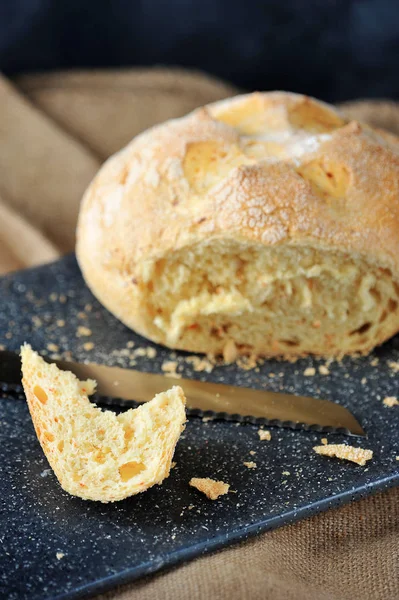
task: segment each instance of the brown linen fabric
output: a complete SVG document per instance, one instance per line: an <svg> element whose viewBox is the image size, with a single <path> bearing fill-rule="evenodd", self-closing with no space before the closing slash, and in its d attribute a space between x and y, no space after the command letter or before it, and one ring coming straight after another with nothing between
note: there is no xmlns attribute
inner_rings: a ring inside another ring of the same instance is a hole
<svg viewBox="0 0 399 600"><path fill-rule="evenodd" d="M199 105L232 95L237 91L229 85L198 73L189 73L180 69L158 69L50 74L20 77L13 84L0 77L0 274L53 260L74 247L74 229L81 195L102 161L142 130L165 119L182 115ZM100 596L97 600L152 600L160 598L167 600L249 599L298 600L391 600L399 598L399 488L259 536L249 541ZM399 133L399 105L386 101L350 102L343 107L350 116Z"/></svg>

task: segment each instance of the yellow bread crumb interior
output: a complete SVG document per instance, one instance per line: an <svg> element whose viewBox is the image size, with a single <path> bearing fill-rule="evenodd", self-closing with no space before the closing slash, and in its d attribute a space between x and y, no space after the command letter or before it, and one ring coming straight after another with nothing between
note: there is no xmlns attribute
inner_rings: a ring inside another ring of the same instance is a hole
<svg viewBox="0 0 399 600"><path fill-rule="evenodd" d="M373 346L375 338L385 335L398 321L399 287L389 271L367 264L364 260L342 253L307 247L265 247L261 245L222 239L203 243L178 251L147 268L143 288L151 281L151 293L143 294L146 309L169 347L195 348L203 352L221 353L229 340L233 340L241 353L295 355L312 353L334 355L368 350Z"/></svg>
<svg viewBox="0 0 399 600"><path fill-rule="evenodd" d="M64 490L81 498L106 502L119 500L143 491L155 484L159 484L168 476L175 447L185 423L185 396L179 386L157 395L152 401L117 415L110 411L100 409L89 401L88 396L95 391L95 380L81 382L71 372L59 370L56 365L47 363L25 343L21 350L23 384L36 433L48 460Z"/></svg>

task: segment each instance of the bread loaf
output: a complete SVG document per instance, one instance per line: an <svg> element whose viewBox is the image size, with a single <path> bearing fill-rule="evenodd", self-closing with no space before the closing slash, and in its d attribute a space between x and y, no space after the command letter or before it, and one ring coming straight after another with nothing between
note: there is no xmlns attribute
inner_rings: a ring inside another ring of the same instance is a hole
<svg viewBox="0 0 399 600"><path fill-rule="evenodd" d="M302 95L277 92L250 94L218 102L144 132L106 162L86 192L81 206L77 234L77 256L86 282L98 299L125 324L152 340L172 348L220 355L226 347L238 354L293 357L310 354L329 356L367 352L399 330L399 140L393 135L344 118L332 107Z"/></svg>
<svg viewBox="0 0 399 600"><path fill-rule="evenodd" d="M103 411L88 400L88 396L95 391L96 382L92 380L81 382L71 372L59 370L55 364L47 364L28 344L21 348L23 385L35 429L42 448L63 489L73 495L86 499L108 502L119 500L143 491L155 484L159 484L168 476L175 447L185 423L185 398L181 387L175 387L156 396L152 401L117 415L110 411Z"/></svg>

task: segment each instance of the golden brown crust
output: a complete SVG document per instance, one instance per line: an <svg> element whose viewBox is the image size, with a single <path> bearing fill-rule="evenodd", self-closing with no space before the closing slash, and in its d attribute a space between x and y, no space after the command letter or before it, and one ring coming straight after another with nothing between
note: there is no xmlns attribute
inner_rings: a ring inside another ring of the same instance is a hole
<svg viewBox="0 0 399 600"><path fill-rule="evenodd" d="M345 251L382 268L390 268L395 279L399 279L399 139L354 121L348 123L334 108L304 96L280 92L252 94L222 101L151 129L138 136L124 149L106 162L85 194L80 214L77 235L77 256L87 283L103 304L130 327L156 341L166 343L153 323L153 316L140 309L147 263L168 256L177 250L213 238L230 238L272 246L276 245L307 246L334 251Z"/></svg>

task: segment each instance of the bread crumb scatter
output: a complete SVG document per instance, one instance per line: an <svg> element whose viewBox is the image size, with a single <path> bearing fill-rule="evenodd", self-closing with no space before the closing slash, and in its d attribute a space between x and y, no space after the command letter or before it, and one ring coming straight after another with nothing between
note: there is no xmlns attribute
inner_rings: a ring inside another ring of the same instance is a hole
<svg viewBox="0 0 399 600"><path fill-rule="evenodd" d="M230 486L226 482L214 480L210 478L194 478L196 477L190 479L189 485L195 488L206 495L210 500L216 500L219 496L227 494ZM190 505L193 509L194 506L190 504L189 509L191 510Z"/></svg>
<svg viewBox="0 0 399 600"><path fill-rule="evenodd" d="M81 311L77 313L77 317L82 320L87 318L87 315L85 314L86 313Z"/></svg>
<svg viewBox="0 0 399 600"><path fill-rule="evenodd" d="M209 422L214 420L214 417L210 416L206 416L202 417L202 422L205 423Z"/></svg>
<svg viewBox="0 0 399 600"><path fill-rule="evenodd" d="M309 367L304 370L303 375L307 377L314 376L316 373L316 369L313 367Z"/></svg>
<svg viewBox="0 0 399 600"><path fill-rule="evenodd" d="M323 438L322 437L321 442L323 445L327 445L328 443L328 442L327 438Z"/></svg>
<svg viewBox="0 0 399 600"><path fill-rule="evenodd" d="M52 302L56 302L58 299L58 294L57 294L53 292L49 296L49 300Z"/></svg>
<svg viewBox="0 0 399 600"><path fill-rule="evenodd" d="M395 373L399 372L399 362L395 361L388 361L388 365L390 368Z"/></svg>
<svg viewBox="0 0 399 600"><path fill-rule="evenodd" d="M89 351L93 349L94 347L94 343L92 342L87 342L83 344L83 347L85 351Z"/></svg>
<svg viewBox="0 0 399 600"><path fill-rule="evenodd" d="M162 365L161 369L165 372L170 371L168 372L175 371L177 367L177 362L175 361L165 361Z"/></svg>
<svg viewBox="0 0 399 600"><path fill-rule="evenodd" d="M65 320L61 319L59 319L56 321L56 325L61 328L65 326Z"/></svg>
<svg viewBox="0 0 399 600"><path fill-rule="evenodd" d="M249 454L253 456L254 455L256 454L256 451L251 450L250 452L249 450Z"/></svg>
<svg viewBox="0 0 399 600"><path fill-rule="evenodd" d="M92 331L87 327L83 326L78 326L76 335L78 336L76 337L88 337L92 335Z"/></svg>
<svg viewBox="0 0 399 600"><path fill-rule="evenodd" d="M4 351L5 350L5 346L1 344L0 345L0 351Z"/></svg>
<svg viewBox="0 0 399 600"><path fill-rule="evenodd" d="M367 449L357 448L344 444L326 444L328 445L316 446L312 449L318 454L350 461L362 466L373 457L373 452Z"/></svg>
<svg viewBox="0 0 399 600"><path fill-rule="evenodd" d="M385 397L383 400L383 404L388 407L390 407L390 408L394 406L399 405L399 402L397 398L392 396L390 397Z"/></svg>
<svg viewBox="0 0 399 600"><path fill-rule="evenodd" d="M135 345L136 344L132 341L128 341L126 344L127 348L132 349Z"/></svg>
<svg viewBox="0 0 399 600"><path fill-rule="evenodd" d="M397 457L396 455L396 460L399 461L399 454Z"/></svg>
<svg viewBox="0 0 399 600"><path fill-rule="evenodd" d="M185 358L185 362L192 365L194 372L205 372L210 373L214 369L215 363L208 358L204 358L193 355L194 356L189 356Z"/></svg>
<svg viewBox="0 0 399 600"><path fill-rule="evenodd" d="M258 432L259 439L262 441L270 441L271 439L271 433L269 430L265 430L259 429Z"/></svg>
<svg viewBox="0 0 399 600"><path fill-rule="evenodd" d="M133 351L132 356L137 357L146 357L147 355L147 353L146 348L140 347Z"/></svg>
<svg viewBox="0 0 399 600"><path fill-rule="evenodd" d="M157 353L155 349L151 346L143 347L139 347L131 352L128 350L134 346L130 346L118 351L119 356L130 356L131 359L134 359L138 357L145 357L151 359L155 358Z"/></svg>
<svg viewBox="0 0 399 600"><path fill-rule="evenodd" d="M374 367L378 365L379 363L379 359L376 357L374 358L370 361L370 365Z"/></svg>
<svg viewBox="0 0 399 600"><path fill-rule="evenodd" d="M61 552L57 552L56 555L57 560L61 560L65 555L65 554Z"/></svg>
<svg viewBox="0 0 399 600"><path fill-rule="evenodd" d="M367 378L365 377L364 376L361 380L361 384L364 385L367 383Z"/></svg>
<svg viewBox="0 0 399 600"><path fill-rule="evenodd" d="M32 318L32 321L35 328L38 328L42 327L43 323L41 319L37 316L35 314Z"/></svg>
<svg viewBox="0 0 399 600"><path fill-rule="evenodd" d="M282 475L287 476L289 476L291 473L288 471L284 471L283 470Z"/></svg>
<svg viewBox="0 0 399 600"><path fill-rule="evenodd" d="M161 368L167 378L168 377L177 378L181 378L181 374L176 371L178 364L176 361L166 361L162 364Z"/></svg>
<svg viewBox="0 0 399 600"><path fill-rule="evenodd" d="M318 368L319 373L322 375L329 375L330 373L329 369L324 365L320 365Z"/></svg>
<svg viewBox="0 0 399 600"><path fill-rule="evenodd" d="M57 352L59 351L59 347L56 344L52 343L48 343L47 345L47 349L52 352Z"/></svg>
<svg viewBox="0 0 399 600"><path fill-rule="evenodd" d="M257 468L257 464L255 462L251 461L247 461L243 463L244 465L245 466L250 469L254 469Z"/></svg>
<svg viewBox="0 0 399 600"><path fill-rule="evenodd" d="M237 359L236 363L239 368L246 371L251 370L257 368L258 364L263 364L264 361L263 361L253 354L249 355L251 356L242 356Z"/></svg>

